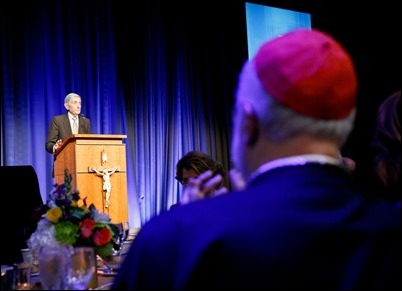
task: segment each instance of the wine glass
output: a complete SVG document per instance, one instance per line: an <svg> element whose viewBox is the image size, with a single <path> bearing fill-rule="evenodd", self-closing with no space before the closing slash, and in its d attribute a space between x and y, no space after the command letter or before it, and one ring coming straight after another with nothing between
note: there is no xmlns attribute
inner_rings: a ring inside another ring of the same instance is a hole
<svg viewBox="0 0 402 291"><path fill-rule="evenodd" d="M126 240L129 234L129 222L125 222L121 224L123 225L122 229L122 235L121 239L122 243Z"/></svg>
<svg viewBox="0 0 402 291"><path fill-rule="evenodd" d="M127 238L129 234L129 223L127 222L121 222L114 224L114 225L118 233L117 234L115 238L115 242L116 246L115 246L113 255L119 255L122 249L123 244L124 242Z"/></svg>
<svg viewBox="0 0 402 291"><path fill-rule="evenodd" d="M71 247L66 245L60 244L50 244L52 245L43 246L39 251L38 261L39 273L39 278L44 290L64 290L66 286L66 278L68 267L70 264L70 257Z"/></svg>
<svg viewBox="0 0 402 291"><path fill-rule="evenodd" d="M96 256L94 248L90 247L74 247L71 256L71 263L68 270L67 275L67 287L71 290L83 290L87 289L89 283L94 275L96 271Z"/></svg>
<svg viewBox="0 0 402 291"><path fill-rule="evenodd" d="M123 255L127 254L128 251L131 245L132 241L132 236L130 239L130 231L129 224L130 223L126 222L122 225L124 225L124 239L122 243L120 248L119 255Z"/></svg>

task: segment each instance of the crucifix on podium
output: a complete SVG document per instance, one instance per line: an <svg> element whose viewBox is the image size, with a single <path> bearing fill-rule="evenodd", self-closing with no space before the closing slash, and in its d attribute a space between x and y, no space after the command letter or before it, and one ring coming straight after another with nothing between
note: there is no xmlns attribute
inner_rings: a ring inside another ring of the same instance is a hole
<svg viewBox="0 0 402 291"><path fill-rule="evenodd" d="M111 178L110 176L117 171L118 171L118 167L108 168L106 168L102 167L98 169L93 167L90 167L89 172L96 172L97 175L103 177L103 186L102 188L105 193L105 208L109 208L110 202L110 198L112 187Z"/></svg>

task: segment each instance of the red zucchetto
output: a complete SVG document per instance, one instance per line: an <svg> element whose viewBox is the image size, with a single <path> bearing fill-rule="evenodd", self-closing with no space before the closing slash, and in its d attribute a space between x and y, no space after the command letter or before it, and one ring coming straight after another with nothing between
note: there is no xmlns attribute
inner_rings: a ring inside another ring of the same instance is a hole
<svg viewBox="0 0 402 291"><path fill-rule="evenodd" d="M258 77L263 87L274 100L296 112L313 118L327 120L338 120L348 117L355 107L357 91L357 77L351 57L339 43L326 33L312 29L297 29L270 41L263 45L258 51L254 58Z"/></svg>

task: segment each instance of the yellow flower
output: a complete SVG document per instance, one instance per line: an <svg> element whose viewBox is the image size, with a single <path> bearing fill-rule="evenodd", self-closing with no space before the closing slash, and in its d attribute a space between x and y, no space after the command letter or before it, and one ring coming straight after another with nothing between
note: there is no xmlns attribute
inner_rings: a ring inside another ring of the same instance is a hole
<svg viewBox="0 0 402 291"><path fill-rule="evenodd" d="M61 217L62 215L62 211L60 207L55 207L51 208L46 212L46 216L47 220L48 220L53 223L57 223Z"/></svg>

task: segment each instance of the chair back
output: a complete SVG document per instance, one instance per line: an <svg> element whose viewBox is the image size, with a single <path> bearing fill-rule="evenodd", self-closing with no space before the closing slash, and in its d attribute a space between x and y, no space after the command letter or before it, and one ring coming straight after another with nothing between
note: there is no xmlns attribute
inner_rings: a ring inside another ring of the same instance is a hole
<svg viewBox="0 0 402 291"><path fill-rule="evenodd" d="M21 249L27 248L26 241L30 234L27 232L30 225L35 210L43 204L37 175L35 169L30 165L20 165L16 166L0 166L1 195L0 200L1 209L2 241L2 246L0 249L0 260L2 265L9 265L22 261Z"/></svg>

